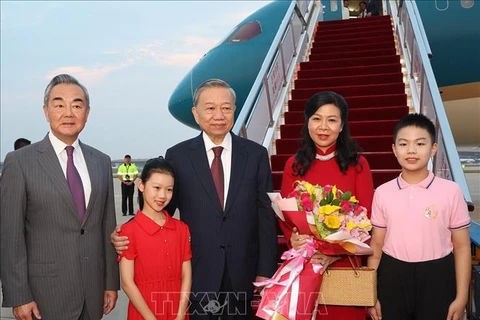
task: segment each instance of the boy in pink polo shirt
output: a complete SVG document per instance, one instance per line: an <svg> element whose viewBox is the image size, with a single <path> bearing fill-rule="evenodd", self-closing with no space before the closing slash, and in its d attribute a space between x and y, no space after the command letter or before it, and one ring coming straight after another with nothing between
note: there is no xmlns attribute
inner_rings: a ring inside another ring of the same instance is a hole
<svg viewBox="0 0 480 320"><path fill-rule="evenodd" d="M368 266L377 269L378 283L378 300L376 306L368 310L372 319L401 320L462 320L467 301L471 264L469 231L470 219L463 195L458 185L454 182L436 177L427 168L429 160L435 153L437 149L434 124L422 114L409 114L398 122L393 133L393 151L403 170L399 177L380 186L375 192L372 208L372 218L373 230L371 242L374 254L368 258Z"/></svg>

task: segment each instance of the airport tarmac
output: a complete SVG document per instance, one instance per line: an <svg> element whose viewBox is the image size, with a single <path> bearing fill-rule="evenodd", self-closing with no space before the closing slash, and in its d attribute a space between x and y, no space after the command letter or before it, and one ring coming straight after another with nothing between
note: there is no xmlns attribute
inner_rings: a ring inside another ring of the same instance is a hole
<svg viewBox="0 0 480 320"><path fill-rule="evenodd" d="M472 220L480 222L480 167L470 167L471 173L467 172L466 177L472 199L475 205L476 209L472 214ZM126 313L128 302L126 295L121 290L119 293L119 297L116 308L108 315L103 318L105 320L126 320ZM114 179L114 188L117 219L118 225L129 220L132 216L122 216L121 207L121 196L120 183L118 179ZM10 308L0 308L0 320L14 319ZM138 204L135 202L134 210L138 210ZM136 201L137 197L137 189L135 192L134 200ZM1 293L0 294L0 301L2 300Z"/></svg>

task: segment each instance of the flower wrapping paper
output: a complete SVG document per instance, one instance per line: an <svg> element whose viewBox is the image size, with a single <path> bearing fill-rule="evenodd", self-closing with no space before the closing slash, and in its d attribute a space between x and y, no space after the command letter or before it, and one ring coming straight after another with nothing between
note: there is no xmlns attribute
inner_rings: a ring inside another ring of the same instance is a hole
<svg viewBox="0 0 480 320"><path fill-rule="evenodd" d="M314 265L310 263L309 258L315 250L313 241L309 241L306 248L298 250L291 249L282 255L282 259L286 260L279 268L272 278L261 283L255 283L255 285L266 285L262 292L262 298L257 311L256 316L263 319L274 320L280 319L297 320L311 320L316 312L317 302L322 278L319 274L322 265Z"/></svg>

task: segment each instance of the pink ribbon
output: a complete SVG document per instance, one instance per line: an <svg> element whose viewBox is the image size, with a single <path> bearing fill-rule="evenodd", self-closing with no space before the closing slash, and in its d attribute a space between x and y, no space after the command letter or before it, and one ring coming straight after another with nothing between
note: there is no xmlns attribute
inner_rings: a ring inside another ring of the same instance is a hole
<svg viewBox="0 0 480 320"><path fill-rule="evenodd" d="M271 316L273 316L274 312L277 310L280 303L285 297L291 287L291 299L290 301L288 319L294 319L297 311L300 284L299 279L299 274L303 271L305 263L316 253L313 239L309 238L307 241L306 246L297 250L291 249L283 253L281 257L282 260L286 260L287 264L277 271L271 279L259 282L253 282L256 287L265 286L264 290L273 286L274 285L284 286L284 288L277 299L274 308L264 306L262 310ZM321 264L312 264L313 271L318 274L323 267ZM288 278L282 281L280 280L285 274L289 274ZM314 312L311 319L315 319L316 313Z"/></svg>

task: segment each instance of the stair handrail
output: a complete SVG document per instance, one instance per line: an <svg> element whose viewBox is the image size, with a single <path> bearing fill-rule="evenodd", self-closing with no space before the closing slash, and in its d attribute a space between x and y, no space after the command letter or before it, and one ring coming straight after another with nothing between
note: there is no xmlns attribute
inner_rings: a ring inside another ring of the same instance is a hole
<svg viewBox="0 0 480 320"><path fill-rule="evenodd" d="M287 93L287 85L291 79L298 59L303 56L309 41L307 32L316 21L318 15L320 4L318 0L292 0L266 56L259 72L237 118L232 131L236 134L262 144L268 149L272 138L274 129L285 97Z"/></svg>
<svg viewBox="0 0 480 320"><path fill-rule="evenodd" d="M455 181L461 188L464 197L470 211L474 211L474 207L453 136L430 61L432 54L419 12L415 1L401 1L389 0L388 5L388 12L392 17L402 53L404 59L413 102L416 111L424 114L434 121L436 128L438 150L433 159L432 170L437 176Z"/></svg>
<svg viewBox="0 0 480 320"><path fill-rule="evenodd" d="M431 59L433 56L429 43L428 38L426 34L425 29L423 25L423 21L422 20L419 12L416 3L412 6L413 11L413 15L415 18L416 23L418 26L423 40L423 44L427 53L428 58Z"/></svg>

